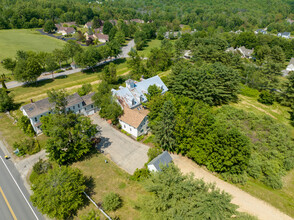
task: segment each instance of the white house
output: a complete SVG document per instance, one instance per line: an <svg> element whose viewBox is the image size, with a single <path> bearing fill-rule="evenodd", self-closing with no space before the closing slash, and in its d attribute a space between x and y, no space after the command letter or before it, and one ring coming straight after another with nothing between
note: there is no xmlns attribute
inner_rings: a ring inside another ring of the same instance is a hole
<svg viewBox="0 0 294 220"><path fill-rule="evenodd" d="M149 163L148 164L147 166L148 170L152 172L152 171L157 172L157 171L161 171L161 166L168 166L168 164L172 162L172 158L171 157L167 151L164 151L163 153L159 155L155 158Z"/></svg>
<svg viewBox="0 0 294 220"><path fill-rule="evenodd" d="M148 119L147 114L148 116L149 111L142 106L140 106L140 107L132 109L128 108L129 107L124 107L124 113L123 115L119 117L119 122L121 126L122 129L130 134L135 137L138 137L147 133L149 128L148 125Z"/></svg>
<svg viewBox="0 0 294 220"><path fill-rule="evenodd" d="M286 69L286 70L290 72L290 71L294 71L294 58L291 58L291 59Z"/></svg>
<svg viewBox="0 0 294 220"><path fill-rule="evenodd" d="M52 109L53 109L55 105L54 103L50 103L48 98L47 98L34 102L31 99L31 103L23 106L19 109L23 112L23 114L29 118L34 130L38 134L42 132L40 127L41 125L40 118L45 115L53 113ZM67 100L66 111L71 111L77 114L81 114L86 116L94 114L98 109L94 106L94 102L92 101L92 97L95 93L91 93L82 97L77 94L79 93L74 93L74 94L67 97Z"/></svg>
<svg viewBox="0 0 294 220"><path fill-rule="evenodd" d="M120 86L118 90L112 89L112 94L116 97L118 102L123 109L124 113L119 119L120 124L123 130L124 130L135 137L137 137L148 132L148 125L147 116L148 112L142 105L142 103L147 102L146 94L148 94L148 90L149 86L154 85L161 89L161 94L163 94L169 90L162 81L159 76L155 76L148 79L137 82L130 79L126 81L126 87Z"/></svg>
<svg viewBox="0 0 294 220"><path fill-rule="evenodd" d="M288 39L290 39L290 33L288 32L284 32L282 33L278 33L277 35L278 37L282 37Z"/></svg>
<svg viewBox="0 0 294 220"><path fill-rule="evenodd" d="M60 27L59 29L58 27L57 33L61 33L63 36L66 35L74 34L75 33L75 29L72 27Z"/></svg>

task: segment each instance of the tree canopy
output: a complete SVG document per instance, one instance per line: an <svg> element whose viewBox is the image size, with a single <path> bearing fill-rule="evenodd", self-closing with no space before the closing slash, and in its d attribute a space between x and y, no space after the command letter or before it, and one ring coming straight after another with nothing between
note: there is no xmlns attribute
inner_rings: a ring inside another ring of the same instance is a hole
<svg viewBox="0 0 294 220"><path fill-rule="evenodd" d="M48 173L44 174L39 177L37 182L32 186L33 195L31 196L31 200L34 206L38 207L38 208L42 213L47 215L51 218L62 219L67 219L75 214L76 212L84 203L83 191L86 189L85 183L85 179L82 174L78 169L74 169L70 167L60 166L62 167L56 167L48 171Z"/></svg>

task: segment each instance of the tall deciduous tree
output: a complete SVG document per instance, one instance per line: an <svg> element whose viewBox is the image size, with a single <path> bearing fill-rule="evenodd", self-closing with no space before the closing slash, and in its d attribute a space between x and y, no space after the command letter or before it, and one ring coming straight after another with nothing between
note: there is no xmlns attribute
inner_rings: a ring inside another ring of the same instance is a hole
<svg viewBox="0 0 294 220"><path fill-rule="evenodd" d="M103 34L107 34L108 35L113 26L113 24L111 22L107 21L104 23L103 30Z"/></svg>
<svg viewBox="0 0 294 220"><path fill-rule="evenodd" d="M15 70L16 62L16 61L10 58L5 58L1 63L5 69L6 69L12 72L13 75L14 68Z"/></svg>
<svg viewBox="0 0 294 220"><path fill-rule="evenodd" d="M82 67L91 67L94 72L94 67L102 58L101 54L100 54L98 49L96 47L90 46L87 49L80 53L79 53L75 56L75 60L78 65Z"/></svg>
<svg viewBox="0 0 294 220"><path fill-rule="evenodd" d="M56 62L56 58L52 55L50 54L47 58L45 62L46 67L46 71L50 72L52 74L52 78L54 78L54 74L53 76L54 70L58 69L58 64Z"/></svg>
<svg viewBox="0 0 294 220"><path fill-rule="evenodd" d="M67 58L71 58L73 62L73 60L74 56L78 53L81 53L82 51L82 49L80 45L74 41L73 40L69 40L64 46L64 51L67 57Z"/></svg>
<svg viewBox="0 0 294 220"><path fill-rule="evenodd" d="M44 174L32 185L33 194L31 198L33 205L37 207L43 214L47 214L50 218L63 219L67 219L75 214L78 209L84 204L84 198L83 191L86 189L85 180L80 170L69 167L62 166L60 167L56 167L51 170L46 174Z"/></svg>
<svg viewBox="0 0 294 220"><path fill-rule="evenodd" d="M17 63L15 70L15 78L17 81L26 82L35 82L42 72L42 68L37 57L33 56L29 56L26 60L24 59L19 60Z"/></svg>
<svg viewBox="0 0 294 220"><path fill-rule="evenodd" d="M66 98L67 96L66 92L63 90L55 91L57 90L52 89L51 91L47 91L48 99L49 97L49 102L54 103L55 105L55 109L56 113L66 113L66 107L67 103L68 103Z"/></svg>
<svg viewBox="0 0 294 220"><path fill-rule="evenodd" d="M42 130L49 138L46 144L46 150L49 154L49 158L55 161L61 165L65 164L69 164L78 160L90 152L93 146L92 139L94 137L100 132L95 125L92 124L90 119L81 115L73 113L68 113L67 115L63 114L52 114L45 116L41 118L42 126Z"/></svg>
<svg viewBox="0 0 294 220"><path fill-rule="evenodd" d="M108 84L112 84L116 82L116 65L114 63L110 63L110 64L105 66L104 68L103 75L103 80L107 82Z"/></svg>
<svg viewBox="0 0 294 220"><path fill-rule="evenodd" d="M43 28L45 32L49 33L56 32L54 31L58 28L56 28L54 22L51 20L47 20L49 21L46 21Z"/></svg>

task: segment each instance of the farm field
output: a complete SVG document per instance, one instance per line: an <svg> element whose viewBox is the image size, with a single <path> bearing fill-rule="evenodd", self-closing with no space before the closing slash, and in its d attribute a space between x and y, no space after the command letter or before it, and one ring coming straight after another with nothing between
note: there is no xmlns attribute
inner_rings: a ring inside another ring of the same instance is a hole
<svg viewBox="0 0 294 220"><path fill-rule="evenodd" d="M48 36L42 35L37 31L33 29L14 29L10 30L0 30L0 61L7 57L14 58L18 50L31 51L40 52L38 51L50 52L57 48L61 48L65 42ZM8 73L10 76L10 72L6 70L0 64L0 73Z"/></svg>

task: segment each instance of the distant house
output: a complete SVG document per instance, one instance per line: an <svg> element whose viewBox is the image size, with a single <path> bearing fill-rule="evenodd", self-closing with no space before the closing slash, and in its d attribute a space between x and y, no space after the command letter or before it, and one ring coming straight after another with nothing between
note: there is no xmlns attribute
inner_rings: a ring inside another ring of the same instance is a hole
<svg viewBox="0 0 294 220"><path fill-rule="evenodd" d="M120 86L118 90L111 89L112 93L116 98L118 102L123 109L125 113L119 118L119 122L123 130L124 130L133 136L137 137L143 134L146 134L148 130L148 122L147 120L148 110L143 107L141 104L147 102L146 94L148 94L148 90L149 86L154 85L161 89L161 94L163 94L169 90L162 81L159 76L154 76L154 77L138 82L130 79L126 81L126 87Z"/></svg>
<svg viewBox="0 0 294 220"><path fill-rule="evenodd" d="M177 38L179 38L181 36L181 32L179 31L178 33L177 31L175 32L169 31L165 33L164 36L166 39Z"/></svg>
<svg viewBox="0 0 294 220"><path fill-rule="evenodd" d="M258 30L254 31L255 34L259 34L259 33L263 34L267 34L267 31L266 31L262 29L256 29Z"/></svg>
<svg viewBox="0 0 294 220"><path fill-rule="evenodd" d="M94 29L94 32L97 33L102 33L103 31L103 26L99 26L101 27Z"/></svg>
<svg viewBox="0 0 294 220"><path fill-rule="evenodd" d="M101 42L104 43L109 41L109 36L101 33L96 33L92 35L94 39L98 39L100 43Z"/></svg>
<svg viewBox="0 0 294 220"><path fill-rule="evenodd" d="M148 164L147 166L149 171L152 172L152 171L156 172L161 171L160 165L161 166L168 166L172 161L172 159L170 155L167 151L164 151L163 153L159 155L155 158L149 163Z"/></svg>
<svg viewBox="0 0 294 220"><path fill-rule="evenodd" d="M291 59L288 65L285 70L282 70L282 75L285 76L286 76L290 73L288 72L294 71L294 58L291 58Z"/></svg>
<svg viewBox="0 0 294 220"><path fill-rule="evenodd" d="M232 47L231 47L227 49L226 48L226 52L232 52L233 53L237 51Z"/></svg>
<svg viewBox="0 0 294 220"><path fill-rule="evenodd" d="M139 23L143 24L144 22L144 20L138 19L131 19L130 21L132 22Z"/></svg>
<svg viewBox="0 0 294 220"><path fill-rule="evenodd" d="M37 134L41 133L41 125L40 118L45 115L53 113L52 109L56 106L55 105L54 103L49 102L49 98L46 98L35 102L31 101L31 103L23 106L20 109L24 115L28 117L33 128ZM67 97L67 100L66 111L71 111L77 114L81 114L86 116L94 114L98 109L94 106L94 102L92 101L92 97L95 93L91 93L85 96L79 96L78 93L74 93L74 94Z"/></svg>
<svg viewBox="0 0 294 220"><path fill-rule="evenodd" d="M113 24L115 27L117 25L118 21L116 20L109 20L109 22Z"/></svg>
<svg viewBox="0 0 294 220"><path fill-rule="evenodd" d="M92 28L93 22L87 22L84 26L84 28Z"/></svg>
<svg viewBox="0 0 294 220"><path fill-rule="evenodd" d="M74 28L72 27L60 27L57 31L57 33L61 33L63 35L71 35L75 33L76 32Z"/></svg>
<svg viewBox="0 0 294 220"><path fill-rule="evenodd" d="M290 19L287 19L286 21L291 24L294 22L294 20Z"/></svg>
<svg viewBox="0 0 294 220"><path fill-rule="evenodd" d="M241 53L241 54L243 58L252 58L252 54L254 53L254 49L250 49L252 50L246 48L243 46L239 48L236 49Z"/></svg>
<svg viewBox="0 0 294 220"><path fill-rule="evenodd" d="M185 49L183 58L187 59L191 59L192 57L192 55L191 50L186 50Z"/></svg>
<svg viewBox="0 0 294 220"><path fill-rule="evenodd" d="M278 33L277 35L278 37L282 37L288 39L290 39L290 35L292 35L288 32L284 32L282 33Z"/></svg>

